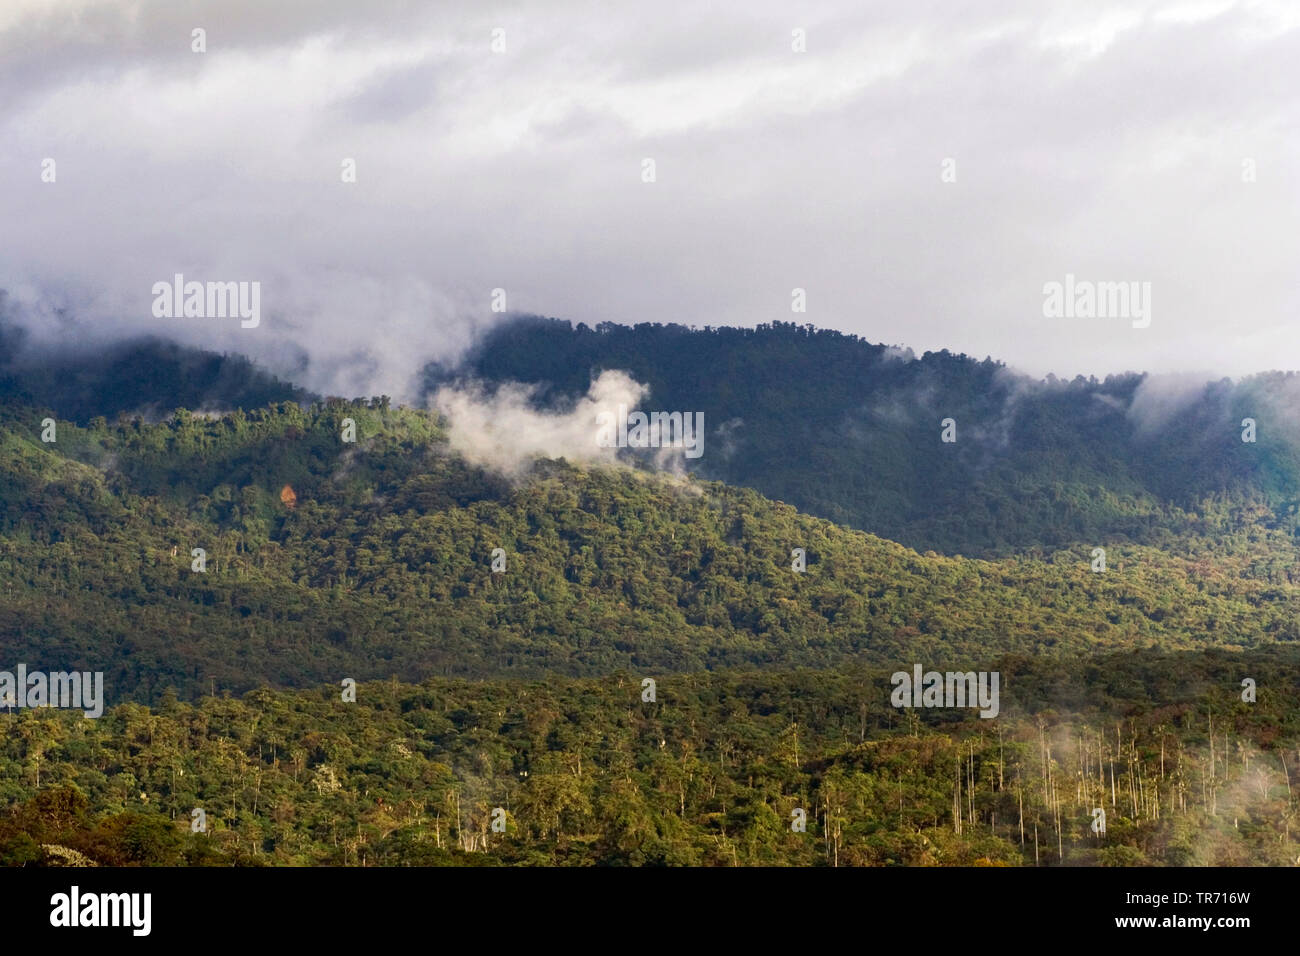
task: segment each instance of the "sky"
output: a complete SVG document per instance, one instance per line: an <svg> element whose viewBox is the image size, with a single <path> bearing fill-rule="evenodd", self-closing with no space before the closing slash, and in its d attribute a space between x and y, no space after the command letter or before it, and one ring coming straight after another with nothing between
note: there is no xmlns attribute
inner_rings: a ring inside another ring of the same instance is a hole
<svg viewBox="0 0 1300 956"><path fill-rule="evenodd" d="M503 309L582 321L746 326L788 320L855 333L874 342L992 357L1035 376L1147 371L1233 374L1300 367L1300 238L1300 6L1293 2L840 2L586 3L106 0L0 0L0 312L47 345L84 347L145 332L252 357L318 391L410 397L423 362L454 356ZM247 329L237 317L156 315L154 286L181 273L187 281L260 283L260 322ZM1132 282L1149 291L1149 324L1125 316L1045 315L1046 285Z"/></svg>

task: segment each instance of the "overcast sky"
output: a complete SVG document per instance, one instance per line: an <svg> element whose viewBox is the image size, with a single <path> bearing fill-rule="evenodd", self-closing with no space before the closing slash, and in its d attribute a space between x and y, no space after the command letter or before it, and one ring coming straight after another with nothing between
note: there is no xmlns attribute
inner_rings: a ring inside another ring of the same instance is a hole
<svg viewBox="0 0 1300 956"><path fill-rule="evenodd" d="M9 290L8 311L59 343L148 330L212 348L243 351L324 391L410 396L410 377L425 359L456 349L476 324L491 321L491 290L506 289L508 309L587 321L744 325L793 320L860 334L874 341L992 356L1033 374L1192 370L1231 374L1300 366L1300 109L1300 3L1281 2L957 2L449 3L223 0L1 0L0 5L0 288ZM152 286L180 272L188 279L260 281L262 324L252 330L231 319L153 317ZM1044 318L1044 285L1070 273L1079 280L1151 282L1151 325L1140 329L1124 318ZM806 289L807 312L791 313L791 289ZM206 53L191 52L193 29L206 29ZM357 182L341 182L344 159L356 159ZM55 182L42 182L44 159L55 160ZM645 158L655 160L655 182L642 181ZM504 52L492 50L494 28L504 30ZM805 31L806 52L796 52L793 30Z"/></svg>

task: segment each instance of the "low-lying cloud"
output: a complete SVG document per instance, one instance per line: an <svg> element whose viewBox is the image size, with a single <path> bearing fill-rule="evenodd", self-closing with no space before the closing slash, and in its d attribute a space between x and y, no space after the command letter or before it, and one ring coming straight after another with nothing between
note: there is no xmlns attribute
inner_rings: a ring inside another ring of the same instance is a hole
<svg viewBox="0 0 1300 956"><path fill-rule="evenodd" d="M1178 416L1203 398L1211 378L1209 374L1183 373L1179 374L1148 375L1142 381L1135 392L1126 414L1140 435L1149 435L1161 430Z"/></svg>
<svg viewBox="0 0 1300 956"><path fill-rule="evenodd" d="M600 446L600 415L617 416L621 408L636 407L650 390L623 371L604 371L592 383L586 395L578 399L570 409L558 410L539 409L532 403L537 387L519 383L506 383L491 392L481 384L440 387L433 397L432 404L447 420L450 447L471 462L517 479L525 475L537 458L564 458L571 461L614 465L618 460L619 448Z"/></svg>

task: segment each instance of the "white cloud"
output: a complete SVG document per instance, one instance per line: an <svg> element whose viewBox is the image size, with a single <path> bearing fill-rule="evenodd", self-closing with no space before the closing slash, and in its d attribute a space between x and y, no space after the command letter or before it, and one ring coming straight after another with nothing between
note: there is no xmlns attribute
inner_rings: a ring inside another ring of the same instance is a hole
<svg viewBox="0 0 1300 956"><path fill-rule="evenodd" d="M587 394L565 411L539 411L530 406L532 388L519 384L506 384L489 394L480 386L442 387L434 394L433 405L447 419L449 446L468 460L516 478L525 474L536 458L563 458L576 462L615 464L619 450L616 446L601 447L599 417L603 414L614 420L630 408L634 409L649 390L622 371L604 371L593 381Z"/></svg>
<svg viewBox="0 0 1300 956"><path fill-rule="evenodd" d="M1294 92L1300 18L1287 3L1014 3L997 10L921 3L725 3L704 8L610 7L594 18L586 4L410 5L396 0L275 6L253 1L9 2L0 14L0 285L47 319L55 302L90 324L81 334L160 332L285 363L311 355L306 385L406 397L413 366L461 345L469 329L488 320L491 289L507 289L510 308L588 321L667 321L719 325L797 319L923 350L948 348L1060 375L1212 365L1225 374L1300 365L1294 274L1300 194L1289 171L1300 165ZM160 325L143 306L152 283L180 271L201 278L262 280L266 320L253 336L202 323ZM1152 281L1156 312L1150 329L1042 319L1041 286L1068 273L1097 281ZM189 29L208 29L208 53L189 53ZM809 312L790 314L790 288L807 288ZM357 159L358 183L339 182L342 158ZM58 183L40 182L41 158L57 159ZM807 29L808 52L790 52L791 28ZM507 29L507 53L490 52L491 28ZM640 182L641 158L656 159L658 182ZM957 182L941 182L940 162L956 159ZM1242 183L1242 159L1256 163L1258 182Z"/></svg>

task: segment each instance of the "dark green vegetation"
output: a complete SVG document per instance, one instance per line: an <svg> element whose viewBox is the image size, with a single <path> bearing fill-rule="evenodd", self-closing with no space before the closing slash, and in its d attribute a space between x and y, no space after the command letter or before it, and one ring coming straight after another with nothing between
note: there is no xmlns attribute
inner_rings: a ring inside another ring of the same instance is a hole
<svg viewBox="0 0 1300 956"><path fill-rule="evenodd" d="M742 666L837 666L857 660L890 667L933 661L979 668L995 655L1145 647L1253 646L1295 641L1300 632L1300 588L1294 584L1292 539L1280 532L1232 530L1232 515L1212 512L1199 519L1215 536L1187 539L1181 555L1139 546L1111 546L1105 575L1090 572L1088 546L994 561L919 555L897 544L805 516L747 490L622 470L580 469L553 462L516 488L447 454L431 416L375 404L285 405L209 421L180 411L167 423L61 424L55 444L39 441L41 412L10 408L0 415L0 629L7 657L35 668L104 670L111 700L155 701L167 685L183 694L364 679L547 674L600 675L621 668L679 671ZM808 573L793 573L789 555L794 546L808 550ZM509 572L493 575L489 556L497 546L506 551ZM340 442L341 422L356 420L359 442ZM192 571L193 548L206 551L207 573ZM286 483L298 498L292 510L279 500Z"/></svg>
<svg viewBox="0 0 1300 956"><path fill-rule="evenodd" d="M1280 417L1292 379L1212 386L1161 428L1142 432L1111 404L1138 401L1140 378L1017 387L998 366L945 355L899 362L854 339L782 326L758 332L570 331L524 324L512 358L585 369L547 397L582 388L599 361L546 353L547 336L658 342L700 389L661 402L652 364L612 362L655 384L654 408L703 409L713 425L731 409L751 409L727 464L819 497L832 518L866 507L903 537L986 558L926 553L802 513L741 486L550 460L516 484L450 455L436 416L374 400L313 400L239 361L152 345L113 353L93 372L68 359L60 376L13 365L0 382L0 669L102 671L109 710L97 721L62 712L0 714L0 854L7 863L637 863L960 864L1292 863L1300 650L1292 443ZM1001 716L893 710L887 675L919 665L1003 672ZM834 444L856 388L871 409L893 395L901 412L863 417ZM220 417L157 408L181 394L201 404L257 404ZM1241 444L1239 421L1256 404L1260 444ZM781 395L785 382L783 430L754 428ZM343 677L364 681L355 705L338 700ZM940 444L938 420L958 419L958 445ZM192 808L207 809L210 834L188 833ZM1108 811L1104 841L1087 829L1096 806ZM487 827L495 806L510 813L504 837ZM1258 703L1240 701L1241 678L1258 681ZM1107 548L1107 572L1091 573L1090 550ZM59 418L56 443L40 441L44 417ZM807 574L790 570L793 547L808 550ZM808 833L789 831L793 808L807 810ZM658 702L641 703L642 678L658 681ZM490 553L500 547L509 570L493 575ZM192 548L206 550L206 572L192 571ZM156 390L140 416L134 389ZM359 441L339 440L350 417Z"/></svg>
<svg viewBox="0 0 1300 956"><path fill-rule="evenodd" d="M642 703L639 674L537 682L432 680L419 686L384 682L360 685L356 703L341 703L337 688L292 692L253 691L241 699L206 698L192 706L167 698L154 710L127 703L92 721L66 712L27 712L0 722L0 785L9 808L0 819L0 863L221 864L904 865L1291 865L1300 853L1292 782L1297 767L1297 653L1109 655L1082 666L1022 658L999 661L1007 686L1004 715L994 721L888 708L888 675L863 671L680 675L659 680L656 703ZM1244 673L1259 680L1259 702L1241 704L1237 685ZM193 808L206 811L207 834L190 833ZM1108 814L1104 838L1090 831L1097 806ZM806 833L791 831L794 809L806 811ZM490 830L496 807L505 811L506 832Z"/></svg>
<svg viewBox="0 0 1300 956"><path fill-rule="evenodd" d="M61 418L84 423L98 416L113 418L125 412L150 420L168 417L177 408L256 408L273 402L311 400L311 394L274 378L243 357L197 350L154 338L53 350L29 343L25 329L5 322L5 293L0 289L0 402L45 408Z"/></svg>
<svg viewBox="0 0 1300 956"><path fill-rule="evenodd" d="M566 321L531 318L502 325L486 336L459 368L429 368L429 385L468 377L492 383L519 381L540 385L539 404L561 405L584 392L602 369L625 370L652 389L644 408L705 412L705 455L690 466L706 477L746 486L804 511L924 550L977 555L1118 540L1168 546L1171 534L1204 531L1197 513L1227 507L1263 508L1273 523L1294 534L1300 484L1300 376L1271 373L1240 382L1150 381L1140 374L1036 382L997 363L938 351L920 358L830 330L778 323L753 329L693 329L669 325L573 327ZM957 443L940 443L940 422L947 417L957 422ZM1258 442L1241 442L1241 421L1257 420Z"/></svg>

